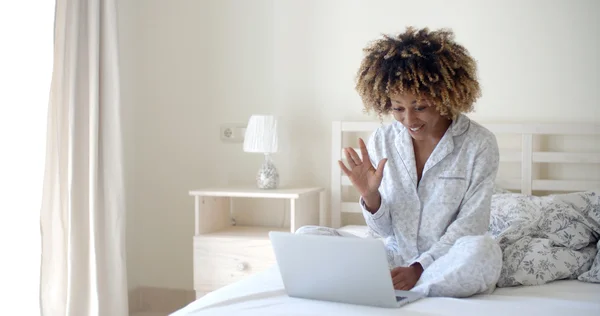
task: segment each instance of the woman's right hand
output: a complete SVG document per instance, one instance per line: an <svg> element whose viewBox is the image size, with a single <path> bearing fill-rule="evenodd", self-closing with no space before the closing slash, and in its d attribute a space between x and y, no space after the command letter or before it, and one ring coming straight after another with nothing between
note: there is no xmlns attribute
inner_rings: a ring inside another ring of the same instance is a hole
<svg viewBox="0 0 600 316"><path fill-rule="evenodd" d="M349 168L341 161L338 162L342 170L349 178L354 187L364 199L372 199L376 196L379 197L379 193L378 190L382 180L384 167L388 159L382 159L378 164L376 169L372 164L366 146L363 140L359 137L359 144L362 156L362 160L353 148L345 148L344 151L348 162Z"/></svg>

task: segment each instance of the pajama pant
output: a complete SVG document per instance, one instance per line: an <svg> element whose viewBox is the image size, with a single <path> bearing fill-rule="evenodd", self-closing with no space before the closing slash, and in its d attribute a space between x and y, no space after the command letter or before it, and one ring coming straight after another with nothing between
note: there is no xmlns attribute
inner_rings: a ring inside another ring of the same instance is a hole
<svg viewBox="0 0 600 316"><path fill-rule="evenodd" d="M502 267L502 251L498 244L489 236L466 236L457 240L447 253L434 261L428 268L424 270L418 282L411 291L422 293L430 297L453 297L460 298L469 297L476 294L488 294L494 291L499 278ZM332 228L315 226L303 226L297 230L295 234L311 234L359 238L358 237ZM393 256L388 249L388 262Z"/></svg>

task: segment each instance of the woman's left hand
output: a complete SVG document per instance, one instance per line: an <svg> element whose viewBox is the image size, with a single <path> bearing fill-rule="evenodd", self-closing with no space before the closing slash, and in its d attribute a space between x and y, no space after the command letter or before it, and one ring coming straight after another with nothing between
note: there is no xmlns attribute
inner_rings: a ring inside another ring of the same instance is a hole
<svg viewBox="0 0 600 316"><path fill-rule="evenodd" d="M421 275L423 270L420 264L416 262L416 264L409 267L397 267L391 270L391 275L394 287L394 289L399 290L410 290L415 286Z"/></svg>

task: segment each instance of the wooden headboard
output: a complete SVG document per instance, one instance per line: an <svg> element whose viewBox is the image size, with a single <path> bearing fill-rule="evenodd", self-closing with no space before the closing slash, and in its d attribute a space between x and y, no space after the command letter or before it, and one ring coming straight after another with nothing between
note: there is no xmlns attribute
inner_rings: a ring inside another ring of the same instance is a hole
<svg viewBox="0 0 600 316"><path fill-rule="evenodd" d="M497 184L501 188L526 194L533 194L537 192L572 192L590 190L600 190L600 124L585 123L581 124L517 123L488 123L477 121L495 134L499 141L501 163L513 164L513 169L517 169L517 176L508 172L498 171ZM371 133L382 125L390 124L390 122L358 121L334 121L332 125L331 186L331 226L338 229L342 224L342 213L360 213L361 209L356 199L346 200L342 195L343 190L353 189L349 179L341 171L337 160L346 161L342 151L344 147L353 146L360 156L360 151L357 147L357 138L351 134L361 134L366 143ZM584 168L582 172L586 175L575 179L568 176L558 178L541 177L536 170L536 166L541 164L552 165L567 165ZM512 147L503 147L500 140L505 136L512 137ZM542 141L543 137L559 137L554 142L554 146L550 146ZM576 151L569 144L579 143L579 147ZM351 141L354 145L347 145ZM562 147L560 151L555 148ZM545 143L547 148L542 148Z"/></svg>

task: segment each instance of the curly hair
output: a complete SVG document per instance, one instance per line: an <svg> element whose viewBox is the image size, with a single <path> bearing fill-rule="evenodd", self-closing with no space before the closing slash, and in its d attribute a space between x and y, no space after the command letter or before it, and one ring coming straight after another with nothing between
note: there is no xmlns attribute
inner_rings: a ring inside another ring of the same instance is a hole
<svg viewBox="0 0 600 316"><path fill-rule="evenodd" d="M420 99L425 98L433 104L441 115L453 119L460 113L472 112L474 103L481 95L480 87L476 75L477 70L476 63L465 48L454 41L454 33L448 29L442 29L430 32L428 28L418 30L409 26L406 31L396 36L383 35L383 38L370 43L364 50L365 56L361 63L357 76L356 89L362 99L366 112L375 111L381 117L388 114L391 110L390 95L411 92Z"/></svg>

